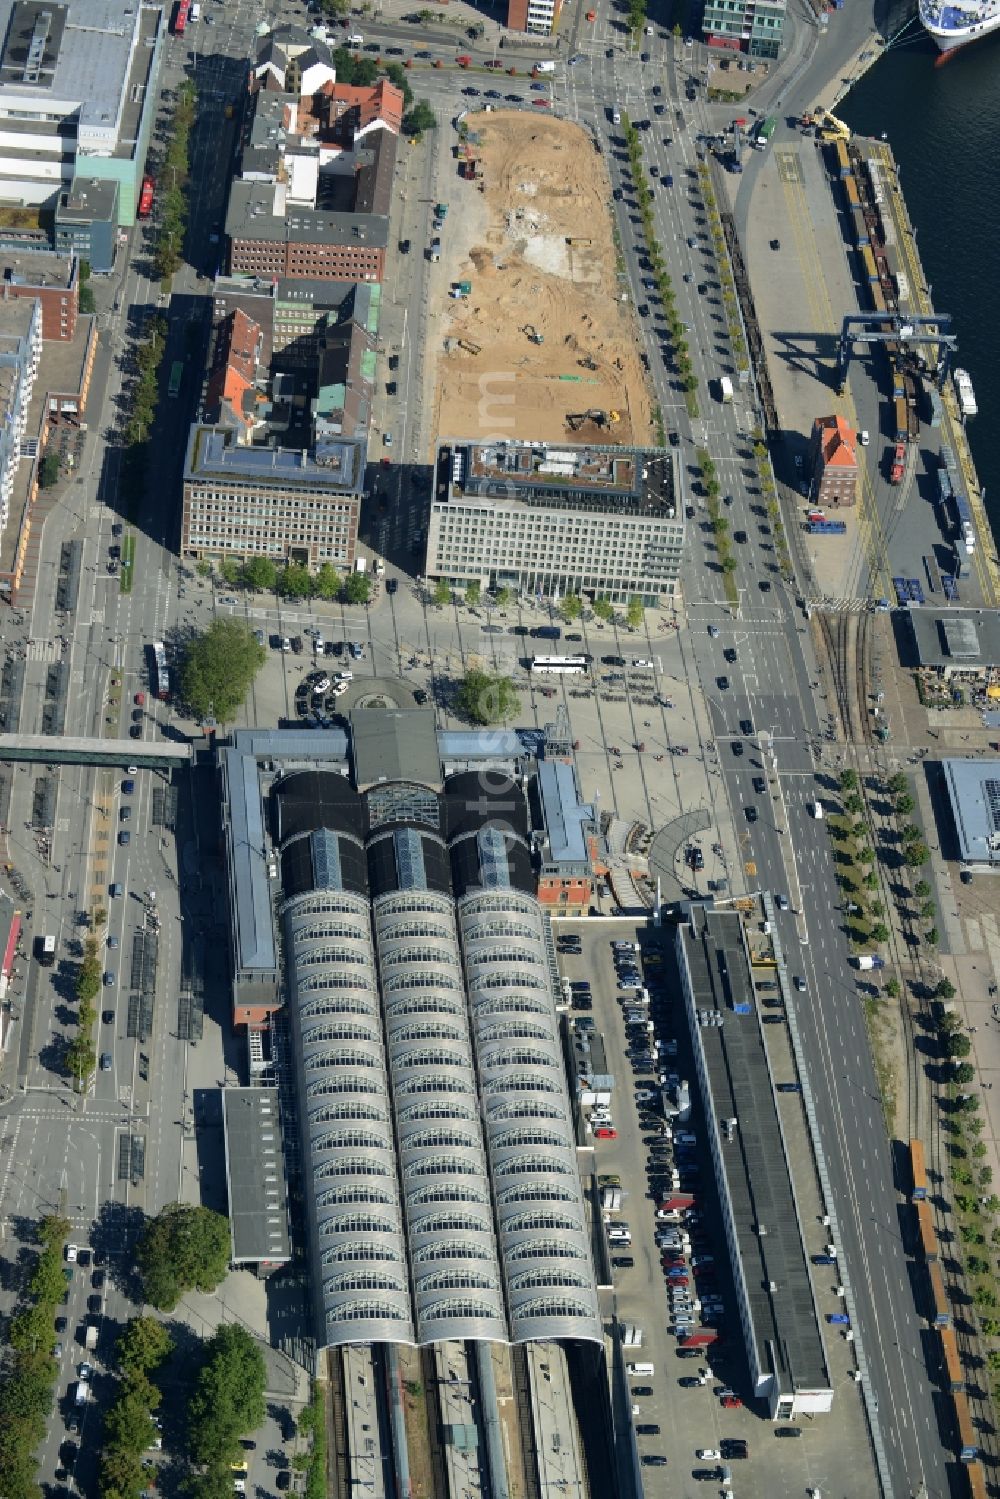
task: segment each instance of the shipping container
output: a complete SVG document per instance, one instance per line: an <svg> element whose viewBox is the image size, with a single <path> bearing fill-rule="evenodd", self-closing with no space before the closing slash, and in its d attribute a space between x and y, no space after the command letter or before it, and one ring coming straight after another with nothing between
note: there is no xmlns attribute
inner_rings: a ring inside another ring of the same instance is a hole
<svg viewBox="0 0 1000 1499"><path fill-rule="evenodd" d="M843 183L847 205L849 211L860 210L861 206L856 182L852 174L843 179Z"/></svg>
<svg viewBox="0 0 1000 1499"><path fill-rule="evenodd" d="M927 1195L927 1183L923 1142L915 1138L910 1140L909 1148L911 1179L912 1186L911 1197L914 1202L926 1199Z"/></svg>
<svg viewBox="0 0 1000 1499"><path fill-rule="evenodd" d="M942 1358L943 1380L944 1388L950 1393L961 1392L965 1386L964 1375L958 1351L956 1335L952 1328L940 1328L938 1334Z"/></svg>
<svg viewBox="0 0 1000 1499"><path fill-rule="evenodd" d="M957 1392L952 1396L959 1459L963 1462L970 1462L977 1457L979 1448L970 1413L967 1396L961 1392Z"/></svg>
<svg viewBox="0 0 1000 1499"><path fill-rule="evenodd" d="M927 1272L929 1295L929 1321L936 1327L952 1327L952 1317L949 1303L944 1288L943 1278L940 1266L936 1259L927 1264Z"/></svg>
<svg viewBox="0 0 1000 1499"><path fill-rule="evenodd" d="M894 401L894 417L895 421L894 432L894 442L907 442L909 429L908 410L905 397L901 396Z"/></svg>
<svg viewBox="0 0 1000 1499"><path fill-rule="evenodd" d="M855 245L860 248L870 245L870 238L868 228L862 211L860 207L852 212L854 239Z"/></svg>
<svg viewBox="0 0 1000 1499"><path fill-rule="evenodd" d="M976 1459L967 1464L966 1469L969 1499L987 1499L987 1490L984 1470L981 1463Z"/></svg>
<svg viewBox="0 0 1000 1499"><path fill-rule="evenodd" d="M879 280L879 274L870 245L862 248L860 252L864 279L873 284L877 284Z"/></svg>
<svg viewBox="0 0 1000 1499"><path fill-rule="evenodd" d="M836 141L834 147L835 171L840 178L845 178L851 175L851 165L846 143L842 138Z"/></svg>
<svg viewBox="0 0 1000 1499"><path fill-rule="evenodd" d="M921 1254L925 1261L929 1262L936 1261L938 1257L938 1246L931 1205L925 1200L919 1200L914 1203Z"/></svg>
<svg viewBox="0 0 1000 1499"><path fill-rule="evenodd" d="M820 535L838 535L845 534L847 527L845 521L824 519L819 521L809 521L807 528L809 534Z"/></svg>

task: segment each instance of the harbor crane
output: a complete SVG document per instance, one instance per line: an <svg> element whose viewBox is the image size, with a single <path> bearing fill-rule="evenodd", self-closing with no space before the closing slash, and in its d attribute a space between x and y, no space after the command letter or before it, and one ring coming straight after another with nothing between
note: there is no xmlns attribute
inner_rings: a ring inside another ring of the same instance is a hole
<svg viewBox="0 0 1000 1499"><path fill-rule="evenodd" d="M938 353L934 373L938 389L942 387L947 376L949 359L957 350L957 336L951 332L951 318L950 314L908 315L886 312L854 313L845 315L838 344L837 369L838 390L843 394L854 344L885 345L893 344L938 346Z"/></svg>

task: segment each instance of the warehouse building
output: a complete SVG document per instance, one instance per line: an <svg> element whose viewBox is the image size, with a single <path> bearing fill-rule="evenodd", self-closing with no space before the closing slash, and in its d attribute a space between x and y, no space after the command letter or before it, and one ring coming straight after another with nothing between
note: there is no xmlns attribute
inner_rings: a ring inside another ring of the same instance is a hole
<svg viewBox="0 0 1000 1499"><path fill-rule="evenodd" d="M781 1122L754 994L754 987L740 913L692 905L687 921L678 926L675 939L683 994L735 1289L751 1389L767 1406L774 1421L831 1410L833 1393Z"/></svg>
<svg viewBox="0 0 1000 1499"><path fill-rule="evenodd" d="M1000 759L949 758L941 762L945 787L958 841L960 862L972 872L987 873L1000 871Z"/></svg>
<svg viewBox="0 0 1000 1499"><path fill-rule="evenodd" d="M286 1006L290 1028L318 1343L567 1339L600 1343L601 1325L569 1093L559 1044L556 975L547 923L535 893L529 803L509 771L468 768L448 777L431 712L355 711L349 732L240 731L220 753L234 955L234 1020L258 1024L278 1005Z"/></svg>
<svg viewBox="0 0 1000 1499"><path fill-rule="evenodd" d="M504 440L496 442L451 441L439 447L427 545L425 575L462 588L474 581L486 589L506 587L543 597L586 595L624 603L637 596L649 607L677 595L684 533L681 468L676 452L599 446L555 445Z"/></svg>

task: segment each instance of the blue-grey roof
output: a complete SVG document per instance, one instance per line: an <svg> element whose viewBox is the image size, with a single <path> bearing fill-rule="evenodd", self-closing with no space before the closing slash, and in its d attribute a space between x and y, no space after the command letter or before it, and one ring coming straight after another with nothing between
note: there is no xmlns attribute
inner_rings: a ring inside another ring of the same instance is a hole
<svg viewBox="0 0 1000 1499"><path fill-rule="evenodd" d="M1000 865L1000 759L956 759L944 759L942 765L960 845L960 856L963 863L972 863Z"/></svg>
<svg viewBox="0 0 1000 1499"><path fill-rule="evenodd" d="M586 863L588 857L583 825L594 821L594 807L580 802L573 767L565 761L539 761L538 768L538 785L548 839L547 862Z"/></svg>
<svg viewBox="0 0 1000 1499"><path fill-rule="evenodd" d="M256 969L271 971L276 967L277 956L273 926L271 886L268 874L262 800L259 778L259 760L288 770L299 764L310 766L316 761L333 760L346 767L348 743L345 731L338 729L309 731L292 730L243 729L232 733L233 746L222 751L229 794L228 803L231 850L231 887L239 967L243 972Z"/></svg>
<svg viewBox="0 0 1000 1499"><path fill-rule="evenodd" d="M229 430L202 424L191 428L185 476L189 482L214 477L314 488L320 486L351 492L359 491L363 484L367 449L366 440L346 438L318 445L314 454L304 450L278 447L243 447L228 441Z"/></svg>
<svg viewBox="0 0 1000 1499"><path fill-rule="evenodd" d="M446 761L461 759L483 758L491 760L517 758L523 751L517 732L500 730L459 731L442 731L438 733L438 744L442 759Z"/></svg>

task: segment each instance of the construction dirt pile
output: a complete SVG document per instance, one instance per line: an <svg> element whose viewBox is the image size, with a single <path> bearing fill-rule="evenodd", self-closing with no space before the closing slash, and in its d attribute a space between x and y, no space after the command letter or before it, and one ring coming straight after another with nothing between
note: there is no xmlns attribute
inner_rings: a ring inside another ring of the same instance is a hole
<svg viewBox="0 0 1000 1499"><path fill-rule="evenodd" d="M431 327L442 330L429 346L436 357L434 431L438 436L638 444L655 441L650 394L642 364L631 302L620 300L610 209L611 191L604 163L585 131L563 120L503 112L472 117L468 124L478 139L458 148L478 163L475 183L457 176L448 196L451 209L442 233L442 259L431 300ZM471 293L455 299L450 293L462 282L471 282Z"/></svg>

